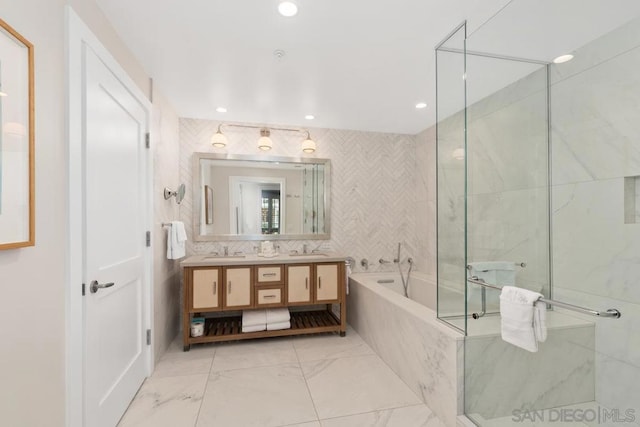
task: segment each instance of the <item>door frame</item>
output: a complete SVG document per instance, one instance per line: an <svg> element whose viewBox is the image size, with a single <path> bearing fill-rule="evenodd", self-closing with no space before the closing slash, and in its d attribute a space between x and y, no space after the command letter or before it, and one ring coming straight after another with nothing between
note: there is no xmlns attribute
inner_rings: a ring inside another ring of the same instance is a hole
<svg viewBox="0 0 640 427"><path fill-rule="evenodd" d="M65 391L66 427L82 427L84 420L84 384L85 374L84 345L85 300L82 292L84 255L84 221L83 205L84 169L85 165L83 141L84 137L83 86L83 47L87 46L92 49L137 100L143 108L147 116L147 133L151 130L151 103L140 89L70 6L65 7L66 55L66 130L68 141L67 159L68 163L67 177L68 195L67 237L66 248L68 259L65 292L66 345L65 350ZM144 253L144 278L142 302L145 306L144 329L152 329L153 321L153 245L151 244ZM145 217L143 221L146 229L150 231L153 218L153 159L150 150L146 150L145 160L146 168L144 175L146 199L144 203ZM153 335L151 333L151 344L143 347L147 368L147 377L153 370L154 356Z"/></svg>

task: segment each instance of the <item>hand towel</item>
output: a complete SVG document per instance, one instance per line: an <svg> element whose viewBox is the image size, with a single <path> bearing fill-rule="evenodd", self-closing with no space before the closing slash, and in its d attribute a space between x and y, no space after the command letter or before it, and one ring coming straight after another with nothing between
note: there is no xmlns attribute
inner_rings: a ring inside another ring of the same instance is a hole
<svg viewBox="0 0 640 427"><path fill-rule="evenodd" d="M185 243L187 239L184 223L180 221L172 221L168 232L167 243L167 259L178 259L186 256L186 247Z"/></svg>
<svg viewBox="0 0 640 427"><path fill-rule="evenodd" d="M547 304L541 301L537 301L534 306L535 310L534 315L534 327L536 338L538 342L545 342L547 338L546 316L547 308Z"/></svg>
<svg viewBox="0 0 640 427"><path fill-rule="evenodd" d="M262 331L266 330L266 325L264 324L260 325L248 326L243 325L242 328L242 332L244 333L253 332Z"/></svg>
<svg viewBox="0 0 640 427"><path fill-rule="evenodd" d="M290 314L288 308L279 308L271 309L271 308L266 310L266 323L269 324L276 323L285 322L290 320Z"/></svg>
<svg viewBox="0 0 640 427"><path fill-rule="evenodd" d="M543 295L528 290L510 286L504 286L500 295L501 333L503 340L531 352L538 352L538 340L536 336L534 325L534 303Z"/></svg>
<svg viewBox="0 0 640 427"><path fill-rule="evenodd" d="M243 327L246 326L266 325L267 321L266 316L266 310L262 309L258 310L244 310L242 313L242 323Z"/></svg>
<svg viewBox="0 0 640 427"><path fill-rule="evenodd" d="M290 321L283 321L285 322L268 323L267 326L267 330L278 330L289 329L291 326Z"/></svg>

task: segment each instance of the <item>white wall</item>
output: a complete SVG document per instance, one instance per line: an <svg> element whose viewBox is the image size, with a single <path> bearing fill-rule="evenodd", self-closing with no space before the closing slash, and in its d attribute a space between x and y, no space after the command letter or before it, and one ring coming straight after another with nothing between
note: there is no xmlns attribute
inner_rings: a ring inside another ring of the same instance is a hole
<svg viewBox="0 0 640 427"><path fill-rule="evenodd" d="M35 45L35 58L36 247L0 251L0 380L0 424L10 426L63 426L65 422L65 299L66 281L67 193L66 174L67 168L65 126L65 23L64 6L70 3L79 15L101 40L145 93L149 93L148 78L92 0L0 0L1 17ZM73 284L79 292L81 284ZM176 160L172 167L177 170Z"/></svg>
<svg viewBox="0 0 640 427"><path fill-rule="evenodd" d="M156 361L160 358L178 332L180 309L180 270L179 261L166 259L168 227L163 227L162 223L178 220L180 208L173 198L164 200L164 188L176 189L179 182L179 133L178 118L172 107L162 94L154 86L153 95L152 125L151 149L153 153L154 165L153 188L154 212L154 223L152 231L154 266L154 315L153 340Z"/></svg>

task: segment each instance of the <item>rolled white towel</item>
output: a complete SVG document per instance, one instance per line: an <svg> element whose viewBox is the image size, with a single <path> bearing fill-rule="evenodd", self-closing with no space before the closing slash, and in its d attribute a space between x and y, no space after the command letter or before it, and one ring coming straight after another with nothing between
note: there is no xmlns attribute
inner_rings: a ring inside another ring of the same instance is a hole
<svg viewBox="0 0 640 427"><path fill-rule="evenodd" d="M242 321L243 329L245 325L246 326L266 325L267 322L266 311L267 310L262 309L258 310L244 310L242 313Z"/></svg>
<svg viewBox="0 0 640 427"><path fill-rule="evenodd" d="M273 308L275 309L270 308L266 310L266 324L285 322L290 320L290 313L287 307L283 308Z"/></svg>
<svg viewBox="0 0 640 427"><path fill-rule="evenodd" d="M280 330L292 328L291 327L290 321L283 321L285 322L268 323L267 326L267 330Z"/></svg>

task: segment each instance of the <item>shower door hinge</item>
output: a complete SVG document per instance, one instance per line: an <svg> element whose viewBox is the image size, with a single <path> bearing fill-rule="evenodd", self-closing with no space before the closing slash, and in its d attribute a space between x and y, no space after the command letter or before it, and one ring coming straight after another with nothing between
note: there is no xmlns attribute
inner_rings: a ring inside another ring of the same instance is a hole
<svg viewBox="0 0 640 427"><path fill-rule="evenodd" d="M146 247L150 247L151 245L151 233L150 231L146 231Z"/></svg>
<svg viewBox="0 0 640 427"><path fill-rule="evenodd" d="M145 136L145 145L148 150L150 147L150 134L148 131Z"/></svg>
<svg viewBox="0 0 640 427"><path fill-rule="evenodd" d="M146 343L147 345L151 345L151 329L147 329L146 332Z"/></svg>

